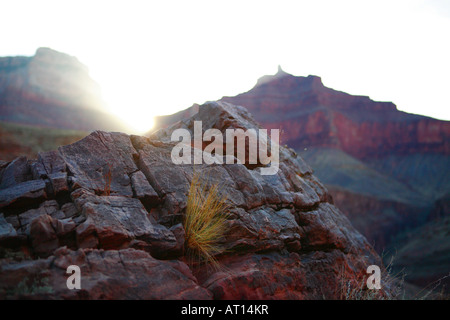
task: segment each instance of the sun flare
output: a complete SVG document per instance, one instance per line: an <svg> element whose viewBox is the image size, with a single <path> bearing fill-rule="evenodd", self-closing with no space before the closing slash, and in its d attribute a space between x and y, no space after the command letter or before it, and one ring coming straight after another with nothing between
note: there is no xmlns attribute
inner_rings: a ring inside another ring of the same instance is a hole
<svg viewBox="0 0 450 320"><path fill-rule="evenodd" d="M129 127L130 133L137 134L144 134L153 128L154 124L154 118L159 112L147 102L142 100L144 98L140 95L137 95L134 91L124 85L124 83L111 82L102 83L102 96L106 103L108 111L119 118L121 120Z"/></svg>
<svg viewBox="0 0 450 320"><path fill-rule="evenodd" d="M140 108L129 108L127 113L127 109L118 111L113 113L122 120L130 129L130 133L138 134L142 134L146 133L151 130L154 126L154 120L155 114L152 110L148 110L145 108ZM135 115L138 114L138 116Z"/></svg>

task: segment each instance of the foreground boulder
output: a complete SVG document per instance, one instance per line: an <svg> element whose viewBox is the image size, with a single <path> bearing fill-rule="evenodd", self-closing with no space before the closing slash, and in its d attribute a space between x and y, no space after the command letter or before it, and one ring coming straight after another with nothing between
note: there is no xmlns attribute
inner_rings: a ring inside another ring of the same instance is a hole
<svg viewBox="0 0 450 320"><path fill-rule="evenodd" d="M341 299L342 287L357 280L360 287L367 276L366 270L369 265L382 265L380 258L362 235L355 230L345 216L333 205L326 189L314 176L309 166L291 149L281 146L279 169L275 175L261 175L261 164L250 166L242 164L205 165L173 164L170 153L176 143L170 141L171 132L177 128L193 129L193 121L203 120L203 130L214 128L223 132L227 129L259 129L258 125L244 108L224 103L209 103L200 107L196 115L159 132L150 138L97 131L75 144L60 147L58 151L42 154L34 161L17 161L31 169L29 176L17 175L17 181L9 177L0 193L0 243L0 298L116 299ZM185 232L182 222L186 210L188 194L194 171L209 185L218 183L229 204L226 233L222 240L223 253L216 255L220 268L196 264L185 257ZM69 290L66 286L68 265L78 265L81 271L81 290ZM42 193L33 197L18 194L24 183L42 187ZM393 289L387 285L379 292L379 297L392 297ZM12 171L5 164L0 173Z"/></svg>
<svg viewBox="0 0 450 320"><path fill-rule="evenodd" d="M104 251L91 249L72 251L65 248L59 248L51 258L5 264L2 261L0 278L3 290L0 294L0 298L32 298L94 299L210 299L212 293L198 285L189 268L184 264L178 261L164 261L153 258L147 253L142 251L133 249ZM82 271L82 288L78 290L68 290L66 284L66 269L71 265L78 265Z"/></svg>

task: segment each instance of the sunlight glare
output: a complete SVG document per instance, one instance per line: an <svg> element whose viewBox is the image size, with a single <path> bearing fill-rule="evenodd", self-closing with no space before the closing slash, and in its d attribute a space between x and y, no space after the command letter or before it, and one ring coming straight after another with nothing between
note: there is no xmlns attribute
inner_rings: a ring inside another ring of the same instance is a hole
<svg viewBox="0 0 450 320"><path fill-rule="evenodd" d="M159 113L151 107L148 102L141 100L143 96L135 95L133 97L133 91L129 91L124 88L123 84L119 84L115 87L104 86L103 92L103 96L108 106L109 112L115 115L125 123L129 128L131 134L144 134L153 128L154 124L154 117ZM104 90L106 89L115 89L113 90Z"/></svg>

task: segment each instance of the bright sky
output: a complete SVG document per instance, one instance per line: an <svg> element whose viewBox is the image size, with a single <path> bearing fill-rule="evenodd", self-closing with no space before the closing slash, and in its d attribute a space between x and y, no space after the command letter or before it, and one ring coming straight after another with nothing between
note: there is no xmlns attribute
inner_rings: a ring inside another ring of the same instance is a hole
<svg viewBox="0 0 450 320"><path fill-rule="evenodd" d="M450 0L380 0L276 1L250 0L204 1L101 1L97 0L55 1L3 1L0 7L0 56L17 55L33 55L37 47L48 47L73 55L89 67L91 76L100 84L111 112L120 116L137 132L144 132L151 126L153 116L173 113L198 103L248 91L262 75L275 73L279 64L287 72L300 76L319 75L326 86L352 94L367 95L375 100L395 102L400 110L450 120Z"/></svg>

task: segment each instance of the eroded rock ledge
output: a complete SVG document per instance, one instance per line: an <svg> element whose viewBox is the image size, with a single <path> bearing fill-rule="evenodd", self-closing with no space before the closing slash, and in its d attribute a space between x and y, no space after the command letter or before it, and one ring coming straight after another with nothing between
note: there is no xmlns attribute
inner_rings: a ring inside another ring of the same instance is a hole
<svg viewBox="0 0 450 320"><path fill-rule="evenodd" d="M199 112L191 118L158 132L150 138L97 131L77 143L61 147L56 151L40 153L37 161L21 157L9 163L0 162L0 298L34 297L39 298L104 299L307 299L338 298L340 280L363 274L369 264L381 265L381 260L372 248L333 204L325 188L314 176L309 166L292 150L286 147L280 148L280 169L276 175L262 176L257 168L249 169L240 164L224 165L195 165L195 171L213 183L219 183L230 204L229 228L223 244L226 251L217 258L223 267L220 271L205 267L190 268L184 258L184 229L181 221L186 207L188 190L194 171L193 165L173 165L170 156L174 143L170 141L170 132L175 128L191 128L194 120L203 120L203 129L260 128L244 108L221 102L202 105ZM80 265L82 274L82 290L67 290L65 269L72 264ZM18 291L17 286L31 289Z"/></svg>

